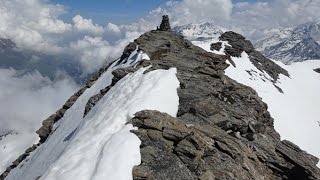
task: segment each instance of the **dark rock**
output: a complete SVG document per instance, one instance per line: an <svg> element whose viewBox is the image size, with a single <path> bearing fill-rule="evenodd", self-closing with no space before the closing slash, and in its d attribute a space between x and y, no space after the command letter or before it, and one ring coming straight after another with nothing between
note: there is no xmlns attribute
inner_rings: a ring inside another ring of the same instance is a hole
<svg viewBox="0 0 320 180"><path fill-rule="evenodd" d="M287 141L275 140L266 135L262 136L251 133L247 134L249 141L244 139L238 140L216 126L204 126L200 125L186 126L182 119L173 118L167 114L156 111L145 110L135 114L133 125L139 127L139 131L134 131L142 141L141 152L142 160L142 164L133 170L134 179L148 178L155 179L200 179L216 177L220 177L224 179L281 179L285 177L292 179L297 176L300 179L317 179L319 176L319 169L315 166L317 162L297 146ZM150 131L158 132L157 138L152 138L148 135L141 135ZM180 134L177 136L173 136L168 137L165 132L167 128L171 129L170 134ZM181 131L188 132L181 137ZM162 143L169 140L173 143ZM180 171L172 170L176 168ZM272 142L276 141L276 145Z"/></svg>
<svg viewBox="0 0 320 180"><path fill-rule="evenodd" d="M170 23L169 20L169 16L167 15L163 15L162 20L162 21L158 30L163 31L170 31L171 29Z"/></svg>
<svg viewBox="0 0 320 180"><path fill-rule="evenodd" d="M320 68L317 68L313 70L316 71L314 72L320 73Z"/></svg>
<svg viewBox="0 0 320 180"><path fill-rule="evenodd" d="M222 47L222 43L220 42L215 42L217 43L212 43L210 47L210 50L214 50L219 51Z"/></svg>
<svg viewBox="0 0 320 180"><path fill-rule="evenodd" d="M126 63L125 62L132 52L137 48L137 44L134 42L131 43L125 48L123 53L120 59L116 65L118 65L122 63Z"/></svg>
<svg viewBox="0 0 320 180"><path fill-rule="evenodd" d="M251 42L248 40L243 36L237 33L230 31L229 31L222 34L219 39L223 41L228 41L228 43L232 46L226 46L225 49L226 54L236 57L241 57L241 52L246 52L249 56L250 61L261 71L265 71L266 72L273 78L273 82L275 83L279 77L279 73L284 75L289 76L288 72L284 69L279 66L269 59L265 57L259 52L255 50Z"/></svg>

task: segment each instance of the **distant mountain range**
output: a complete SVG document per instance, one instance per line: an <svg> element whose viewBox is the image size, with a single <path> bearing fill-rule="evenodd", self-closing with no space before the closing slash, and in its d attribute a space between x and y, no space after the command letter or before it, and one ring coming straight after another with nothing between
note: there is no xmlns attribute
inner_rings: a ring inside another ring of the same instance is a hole
<svg viewBox="0 0 320 180"><path fill-rule="evenodd" d="M281 30L280 32L275 34L260 41L255 44L256 49L262 52L267 57L287 63L292 62L303 61L307 60L320 59L320 23L308 23L297 26L299 27Z"/></svg>
<svg viewBox="0 0 320 180"><path fill-rule="evenodd" d="M320 23L313 23L311 22L300 25L295 28L289 28L281 30L277 33L255 43L255 48L263 53L266 57L270 58L287 63L292 62L296 62L308 60L320 59ZM212 23L202 23L200 24L190 24L174 27L173 31L184 36L189 40L194 41L206 41L217 40L222 33L227 30Z"/></svg>
<svg viewBox="0 0 320 180"><path fill-rule="evenodd" d="M179 26L174 27L173 30L174 31L192 41L196 40L200 41L203 40L218 39L223 32L223 28L219 27L212 23L202 23L200 24L190 24Z"/></svg>

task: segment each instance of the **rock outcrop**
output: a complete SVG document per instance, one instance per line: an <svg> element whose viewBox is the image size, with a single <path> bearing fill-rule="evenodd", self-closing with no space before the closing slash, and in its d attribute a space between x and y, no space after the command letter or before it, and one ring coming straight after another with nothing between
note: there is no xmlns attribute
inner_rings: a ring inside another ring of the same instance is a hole
<svg viewBox="0 0 320 180"><path fill-rule="evenodd" d="M313 70L316 71L314 72L320 73L320 68L317 68Z"/></svg>
<svg viewBox="0 0 320 180"><path fill-rule="evenodd" d="M242 52L246 52L249 56L250 61L256 66L259 70L267 72L273 79L274 83L276 82L279 76L279 74L283 74L284 75L289 76L288 72L284 69L279 66L269 59L265 57L259 52L254 49L254 47L250 41L248 40L243 36L237 33L230 31L222 34L219 39L222 41L226 41L232 46L226 46L225 49L226 54L236 57L240 57Z"/></svg>
<svg viewBox="0 0 320 180"><path fill-rule="evenodd" d="M217 43L212 43L210 47L211 50L214 50L219 51L222 47L222 42L215 42Z"/></svg>

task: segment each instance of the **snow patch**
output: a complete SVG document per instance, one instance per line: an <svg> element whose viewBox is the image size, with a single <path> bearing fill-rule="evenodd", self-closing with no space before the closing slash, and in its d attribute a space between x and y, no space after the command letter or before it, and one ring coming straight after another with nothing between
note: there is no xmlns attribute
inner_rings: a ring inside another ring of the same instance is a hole
<svg viewBox="0 0 320 180"><path fill-rule="evenodd" d="M127 61L121 66L129 66L139 61L144 60L150 60L150 57L145 53L141 50L139 50L139 46L137 44L136 48L130 55L127 59Z"/></svg>
<svg viewBox="0 0 320 180"><path fill-rule="evenodd" d="M211 40L203 41L192 41L193 44L209 52L212 52L216 54L222 55L226 55L225 52L225 46L232 46L226 41L222 41L215 39ZM211 50L210 48L212 43L218 43L216 42L221 42L222 44L222 46L220 50L219 51L215 50Z"/></svg>

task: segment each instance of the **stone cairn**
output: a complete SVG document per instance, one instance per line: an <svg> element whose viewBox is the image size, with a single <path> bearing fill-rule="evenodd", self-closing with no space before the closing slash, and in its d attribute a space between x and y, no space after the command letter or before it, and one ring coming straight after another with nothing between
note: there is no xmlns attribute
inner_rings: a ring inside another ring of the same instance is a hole
<svg viewBox="0 0 320 180"><path fill-rule="evenodd" d="M170 31L171 29L169 20L169 16L167 15L163 15L162 17L162 21L159 28L158 26L157 29L157 30L162 31Z"/></svg>

